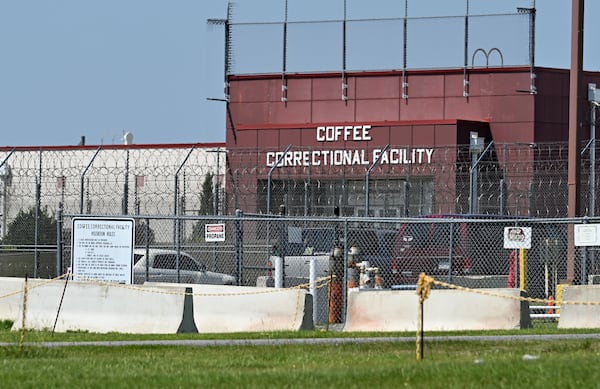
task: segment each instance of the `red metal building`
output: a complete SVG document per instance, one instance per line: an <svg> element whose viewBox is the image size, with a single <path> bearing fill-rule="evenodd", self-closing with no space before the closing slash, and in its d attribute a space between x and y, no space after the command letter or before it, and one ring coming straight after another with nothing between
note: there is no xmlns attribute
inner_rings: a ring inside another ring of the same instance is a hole
<svg viewBox="0 0 600 389"><path fill-rule="evenodd" d="M534 203L541 201L539 192L553 191L553 199L543 199L544 207L553 204L548 216L560 216L566 206L556 194L566 188L566 182L554 188L540 190L532 203L532 186L539 181L543 162L563 158L555 153L516 152L524 148L530 150L542 144L566 144L568 137L568 112L569 70L525 67L462 69L311 74L287 74L284 85L281 74L229 76L229 110L226 141L229 168L228 191L231 195L231 206L249 212L275 212L283 202L291 215L331 215L337 205L347 215L401 216L434 213L463 213L476 210L481 213L542 214ZM480 189L492 194L477 200L475 208L471 207L469 186L474 177L468 171L476 163ZM468 147L474 135L484 142L474 159ZM600 73L586 73L583 78L584 84L600 82ZM529 193L510 204L502 203L513 193ZM485 160L487 168L480 170L478 158ZM562 175L562 169L551 174Z"/></svg>

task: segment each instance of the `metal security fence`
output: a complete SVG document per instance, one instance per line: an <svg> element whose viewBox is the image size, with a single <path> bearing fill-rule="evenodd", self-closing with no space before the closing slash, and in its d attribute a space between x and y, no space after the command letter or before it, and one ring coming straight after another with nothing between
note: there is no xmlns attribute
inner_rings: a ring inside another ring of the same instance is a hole
<svg viewBox="0 0 600 389"><path fill-rule="evenodd" d="M333 216L337 206L341 216L410 217L431 214L482 214L539 217L567 217L567 167L568 147L567 143L501 144L493 143L479 156L475 166L468 145L427 148L417 148L404 145L390 145L384 158L375 163L375 155L381 155L382 149L343 150L292 146L287 151L268 149L228 149L204 145L148 146L134 145L0 149L0 200L2 245L21 244L23 239L34 245L36 223L27 225L28 234L10 234L11 226L24 212L14 229L33 219L54 219L60 203L65 213L107 215L232 215L237 208L249 213L277 214L280 205L285 205L288 216ZM592 180L589 174L594 172L590 157L590 145L582 145L580 193L583 214L592 216L599 213L595 196L598 179ZM302 158L316 158L322 163L305 165ZM37 224L39 234L46 228Z"/></svg>
<svg viewBox="0 0 600 389"><path fill-rule="evenodd" d="M341 216L402 217L415 217L420 215L458 213L544 217L567 217L567 167L568 147L566 143L497 144L493 142L474 160L468 145L430 148L417 148L404 145L389 145L384 157L377 162L375 157L383 154L383 148L373 147L355 150L290 146L284 150L262 149L238 149L228 154L227 189L230 209L243 209L247 212L278 214L279 205L284 204L290 216L333 216L335 207L339 207ZM591 215L589 205L597 190L590 188L590 163L587 152L582 156L581 193L585 214Z"/></svg>
<svg viewBox="0 0 600 389"><path fill-rule="evenodd" d="M263 218L279 214L282 205L285 217L302 218L289 227L302 228L315 223L317 227L337 214L344 218L370 216L364 223L385 223L391 231L400 227L390 220L425 215L486 215L491 218L564 218L567 214L567 165L568 147L566 143L543 144L490 144L474 164L467 145L430 148L431 163L389 163L391 158L417 158L421 151L400 145L389 147L396 152L376 165L323 163L317 166L303 166L296 157L317 152L321 158L346 158L346 156L324 156L336 150L289 147L292 157L277 165L275 157L281 150L232 150L198 145L171 147L114 146L0 150L0 174L2 217L1 255L21 259L0 264L0 273L7 275L51 276L60 273L56 268L57 212L72 215L132 216L136 218L139 233L147 227L153 241L171 249L179 242L194 254L206 251L201 245L200 215L226 220L229 233L240 227L244 238L235 240L229 235L230 246L211 244L211 269L236 276L236 282L246 285L255 284L257 277L264 276L264 260L281 227L260 219L251 222L244 218L241 226L228 219L236 208ZM585 214L592 216L598 213L595 197L598 180L590 180L591 167L589 146L582 153L581 196ZM257 263L241 266L241 261L232 259L231 252ZM584 258L590 267L596 266L592 249ZM69 226L67 222L62 229L69 244ZM227 266L220 268L221 256L229 257ZM574 273L584 282L581 270L575 269ZM364 154L372 156L375 149L364 149ZM273 152L270 166L265 156ZM595 269L586 269L587 274L595 274ZM317 253L329 250L321 246Z"/></svg>
<svg viewBox="0 0 600 389"><path fill-rule="evenodd" d="M21 212L27 212L31 209L53 216L59 205L68 213L118 215L130 215L150 214L154 215L219 214L225 212L224 189L225 149L217 145L194 144L190 145L121 145L30 148L0 148L1 235L6 238L10 226Z"/></svg>
<svg viewBox="0 0 600 389"><path fill-rule="evenodd" d="M226 77L233 74L282 73L281 101L287 101L287 74L303 72L341 72L341 99L347 99L346 72L370 70L401 70L437 68L464 68L464 96L469 97L469 70L476 67L531 66L532 70L530 90L535 93L533 70L535 46L535 8L505 8L505 12L493 14L477 14L473 10L477 8L472 0L454 4L454 16L435 16L435 6L426 7L426 14L415 12L415 7L407 0L378 7L374 3L369 12L379 9L381 14L368 17L357 15L354 7L345 0L329 7L340 11L328 18L321 15L300 21L296 13L298 0L288 0L273 5L272 9L281 9L281 16L272 21L260 22L238 21L235 6L229 4L227 17L223 19L208 19L208 25L224 26L224 53L225 99L229 94ZM404 78L403 99L409 96L408 79ZM430 39L432 31L436 31L435 39ZM480 4L479 9L487 9Z"/></svg>
<svg viewBox="0 0 600 389"><path fill-rule="evenodd" d="M403 16L386 18L321 20L254 23L230 21L231 61L230 74L269 73L282 72L282 62L286 72L292 73L303 72L380 70L401 69L447 68L529 65L529 17L527 13L508 13L494 15L470 15L435 17L419 17ZM494 34L490 31L507 31L507 26L511 26L509 34ZM436 39L428 39L432 30L437 30ZM469 52L465 59L465 47ZM310 45L304 44L308 40L312 41ZM310 61L306 58L319 59Z"/></svg>
<svg viewBox="0 0 600 389"><path fill-rule="evenodd" d="M600 219L541 219L537 218L446 215L412 218L301 217L252 215L239 212L234 216L133 216L136 228L133 272L135 284L147 281L258 286L305 287L313 293L317 309L315 317L319 323L334 323L344 321L347 288L406 290L414 289L419 274L423 272L445 282L470 288L521 288L534 298L556 297L561 284L596 284L600 278L600 260L597 247L570 246L569 229L575 225L600 223ZM104 218L100 216L64 214L59 213L54 228L56 242L10 246L4 245L0 251L0 276L31 276L49 278L66 273L71 266L71 228L74 217ZM223 225L224 241L207 241L207 225Z"/></svg>

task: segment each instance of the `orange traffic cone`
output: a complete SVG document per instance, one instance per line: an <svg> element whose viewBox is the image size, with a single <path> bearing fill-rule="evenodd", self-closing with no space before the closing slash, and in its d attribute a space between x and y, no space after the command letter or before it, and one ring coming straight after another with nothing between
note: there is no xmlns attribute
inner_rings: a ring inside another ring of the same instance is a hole
<svg viewBox="0 0 600 389"><path fill-rule="evenodd" d="M553 296L550 295L548 298L548 307L550 307L547 312L549 314L553 314L554 312L553 308L554 306Z"/></svg>

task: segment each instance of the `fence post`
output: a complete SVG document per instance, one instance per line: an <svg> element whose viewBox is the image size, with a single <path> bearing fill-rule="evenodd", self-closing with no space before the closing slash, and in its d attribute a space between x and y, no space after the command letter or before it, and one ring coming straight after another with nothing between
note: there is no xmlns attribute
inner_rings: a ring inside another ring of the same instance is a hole
<svg viewBox="0 0 600 389"><path fill-rule="evenodd" d="M365 179L365 217L369 217L370 199L370 189L369 185L370 177L372 171L379 163L382 157L390 148L390 144L387 144L381 152L377 158L372 164L367 171Z"/></svg>
<svg viewBox="0 0 600 389"><path fill-rule="evenodd" d="M129 193L129 162L130 156L129 147L127 147L126 152L126 164L125 169L124 182L122 202L122 213L123 215L127 215L129 213L128 209Z"/></svg>
<svg viewBox="0 0 600 389"><path fill-rule="evenodd" d="M145 254L146 258L149 258L150 242L151 235L150 232L151 232L150 227L150 218L146 218L145 245ZM145 276L144 280L147 281L149 280L149 261L144 261L146 262L145 271Z"/></svg>
<svg viewBox="0 0 600 389"><path fill-rule="evenodd" d="M271 213L271 191L272 179L272 175L274 171L282 162L292 147L290 143L286 148L283 153L273 165L270 169L268 174L267 195L267 208L266 213L269 214Z"/></svg>
<svg viewBox="0 0 600 389"><path fill-rule="evenodd" d="M35 201L36 205L35 209L34 232L34 268L33 270L34 274L34 278L38 278L39 264L39 250L38 246L39 242L40 226L41 197L41 177L36 177L36 195Z"/></svg>
<svg viewBox="0 0 600 389"><path fill-rule="evenodd" d="M57 224L57 234L56 241L57 245L56 254L56 275L57 277L63 274L63 260L62 256L63 252L63 237L62 233L63 229L63 204L59 203L56 216Z"/></svg>
<svg viewBox="0 0 600 389"><path fill-rule="evenodd" d="M83 214L84 202L84 196L85 180L85 176L87 172L93 163L96 157L99 153L102 147L102 146L98 147L98 148L81 175L80 182L80 214Z"/></svg>
<svg viewBox="0 0 600 389"><path fill-rule="evenodd" d="M287 226L285 220L280 220L282 221L278 221L279 227L278 247L279 249L281 261L281 267L282 287L286 287L285 277L286 279L285 270L285 256L287 255L286 251L287 241ZM286 213L286 209L285 205L281 204L279 208L279 216L283 219L285 219Z"/></svg>
<svg viewBox="0 0 600 389"><path fill-rule="evenodd" d="M505 215L506 213L506 183L504 178L500 180L500 186L499 207L499 214L501 215Z"/></svg>
<svg viewBox="0 0 600 389"><path fill-rule="evenodd" d="M13 147L6 157L0 163L0 179L2 182L2 219L1 232L0 237L5 237L7 232L6 230L7 214L8 210L7 203L7 192L8 194L7 186L10 186L12 179L11 167L7 162L8 160L14 152L15 148Z"/></svg>
<svg viewBox="0 0 600 389"><path fill-rule="evenodd" d="M236 273L237 285L240 286L242 285L243 274L242 269L243 271L243 227L242 223L243 213L240 209L236 209L235 214L236 217L235 222L235 240L236 262Z"/></svg>

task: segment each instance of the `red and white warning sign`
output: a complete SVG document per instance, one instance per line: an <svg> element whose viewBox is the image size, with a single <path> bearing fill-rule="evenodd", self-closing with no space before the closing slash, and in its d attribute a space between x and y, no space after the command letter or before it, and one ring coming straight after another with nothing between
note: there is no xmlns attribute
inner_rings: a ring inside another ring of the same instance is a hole
<svg viewBox="0 0 600 389"><path fill-rule="evenodd" d="M225 224L205 224L205 242L220 242L225 241Z"/></svg>

